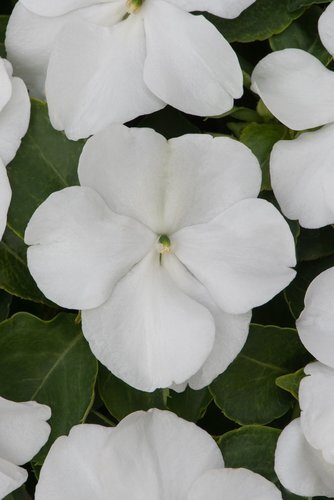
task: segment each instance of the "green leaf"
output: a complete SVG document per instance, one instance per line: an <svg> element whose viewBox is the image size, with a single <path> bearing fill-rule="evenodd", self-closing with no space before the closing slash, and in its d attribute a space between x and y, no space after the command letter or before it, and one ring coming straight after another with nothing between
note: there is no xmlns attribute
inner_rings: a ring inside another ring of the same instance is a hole
<svg viewBox="0 0 334 500"><path fill-rule="evenodd" d="M82 335L80 327L75 323L75 315L67 313L60 314L51 321L46 322L26 313L18 313L8 320L0 324L0 357L1 361L0 380L0 393L3 397L16 401L35 400L50 406L52 411L50 423L52 431L48 442L34 460L37 464L41 464L50 446L58 436L68 433L72 426L84 421L85 417L91 406L94 394L94 387L97 374L97 363Z"/></svg>
<svg viewBox="0 0 334 500"><path fill-rule="evenodd" d="M329 3L332 1L330 0L289 0L288 3L288 9L291 11L297 10L301 8L310 6L314 4L322 4Z"/></svg>
<svg viewBox="0 0 334 500"><path fill-rule="evenodd" d="M101 366L98 381L99 394L101 398L111 415L119 421L129 414L138 410L147 410L151 408L156 408L165 409L164 393L161 389L151 393L140 391L135 389L116 377L110 372L105 367Z"/></svg>
<svg viewBox="0 0 334 500"><path fill-rule="evenodd" d="M275 382L277 377L287 374L305 365L310 358L309 354L300 342L296 330L292 329L258 325L253 324L250 329L249 337L242 351L230 366L210 386L216 405L221 409L226 417L240 424L266 424L285 414L292 407L292 397L278 387Z"/></svg>
<svg viewBox="0 0 334 500"><path fill-rule="evenodd" d="M9 16L4 15L0 15L0 57L6 58L5 42L4 44L5 40L6 30L9 18Z"/></svg>
<svg viewBox="0 0 334 500"><path fill-rule="evenodd" d="M329 256L334 254L334 230L333 226L326 226L319 229L312 229L312 230L301 228L300 234L298 239L297 248L297 261L307 261L314 260Z"/></svg>
<svg viewBox="0 0 334 500"><path fill-rule="evenodd" d="M288 10L289 0L257 0L254 4L244 11L235 19L230 20L224 19L208 14L206 16L217 28L229 42L252 42L258 40L264 40L269 38L273 35L284 31L291 23L295 19L304 13L304 8L292 11Z"/></svg>
<svg viewBox="0 0 334 500"><path fill-rule="evenodd" d="M28 494L24 486L22 486L22 487L16 490L4 498L4 500L29 500L32 498Z"/></svg>
<svg viewBox="0 0 334 500"><path fill-rule="evenodd" d="M7 318L9 314L10 308L12 301L12 296L2 290L0 290L0 322L1 322Z"/></svg>
<svg viewBox="0 0 334 500"><path fill-rule="evenodd" d="M244 128L243 129L240 135L240 141L244 144L249 147L258 159L262 170L262 190L271 190L269 166L269 160L271 151L275 143L280 140L288 138L288 130L284 125L251 123Z"/></svg>
<svg viewBox="0 0 334 500"><path fill-rule="evenodd" d="M46 103L32 99L32 111L29 129L16 156L7 169L9 178L13 193L8 216L8 224L15 233L23 238L25 229L30 218L39 205L53 192L78 183L77 172L79 158L83 145L83 141L74 142L67 139L64 134L53 129L50 123Z"/></svg>
<svg viewBox="0 0 334 500"><path fill-rule="evenodd" d="M300 382L305 376L304 369L302 368L291 374L284 375L277 378L276 381L277 386L293 395L295 399L299 400L298 399L298 394Z"/></svg>
<svg viewBox="0 0 334 500"><path fill-rule="evenodd" d="M168 139L190 133L200 133L200 129L187 119L183 113L167 105L165 108L161 110L146 116L139 121L136 125L138 127L146 127L151 128L164 136Z"/></svg>
<svg viewBox="0 0 334 500"><path fill-rule="evenodd" d="M237 468L246 468L261 475L271 481L278 482L274 469L274 457L277 440L281 431L278 429L254 425L250 425L226 433L219 438L218 443L223 455L226 467Z"/></svg>
<svg viewBox="0 0 334 500"><path fill-rule="evenodd" d="M292 314L297 319L304 308L304 298L307 289L312 280L322 272L327 269L334 266L334 254L328 257L307 262L300 262L296 268L297 273L296 277L290 285L285 290L284 294Z"/></svg>
<svg viewBox="0 0 334 500"><path fill-rule="evenodd" d="M270 40L270 45L273 51L282 50L286 48L298 48L306 51L318 58L323 64L328 65L332 58L322 44L318 32L318 20L323 11L321 8L314 6L307 10L304 15L290 25L286 30L279 34L274 36Z"/></svg>
<svg viewBox="0 0 334 500"><path fill-rule="evenodd" d="M206 387L200 390L193 390L188 387L183 392L179 393L171 390L167 402L168 408L180 417L193 422L196 422L203 417L209 404L212 400L212 396L208 388Z"/></svg>

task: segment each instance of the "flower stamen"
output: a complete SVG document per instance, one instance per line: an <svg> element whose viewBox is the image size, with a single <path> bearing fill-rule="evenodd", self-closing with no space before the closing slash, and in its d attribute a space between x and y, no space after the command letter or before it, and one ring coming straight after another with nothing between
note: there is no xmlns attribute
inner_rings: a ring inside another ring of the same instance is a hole
<svg viewBox="0 0 334 500"><path fill-rule="evenodd" d="M170 240L168 236L166 235L161 235L158 241L158 250L160 254L169 254L173 252L173 248Z"/></svg>
<svg viewBox="0 0 334 500"><path fill-rule="evenodd" d="M129 14L133 14L137 12L140 8L142 5L144 0L127 0L127 11Z"/></svg>

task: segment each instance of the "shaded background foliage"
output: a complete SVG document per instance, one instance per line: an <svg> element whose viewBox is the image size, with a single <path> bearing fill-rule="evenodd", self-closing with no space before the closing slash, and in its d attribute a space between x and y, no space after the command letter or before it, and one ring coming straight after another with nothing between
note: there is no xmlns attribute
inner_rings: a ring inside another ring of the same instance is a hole
<svg viewBox="0 0 334 500"><path fill-rule="evenodd" d="M46 299L37 288L29 273L26 262L26 249L23 239L25 227L34 210L52 192L77 183L77 164L84 142L72 142L51 127L45 103L32 99L32 114L29 130L16 157L7 169L13 193L6 232L0 247L0 395L18 401L33 399L52 406L52 433L49 441L29 466L31 474L27 485L6 498L13 500L26 500L32 497L39 470L48 449L56 437L68 432L73 425L84 421L112 425L134 410L156 407L169 410L186 419L195 422L216 437L227 466L248 468L263 475L281 488L285 500L302 499L285 491L279 484L273 468L275 446L281 429L299 414L298 389L305 365L311 358L300 342L295 329L295 320L301 312L306 289L311 280L322 271L334 265L334 231L332 225L316 230L301 229L297 222L288 222L295 237L298 261L296 278L285 291L263 306L253 310L253 324L245 347L230 367L207 388L197 391L189 389L180 394L167 390L145 393L131 388L97 363L81 333L80 320L75 311L65 311ZM152 128L169 138L188 133L226 134L238 139L249 147L259 159L263 173L261 196L278 206L270 189L269 156L275 141L294 137L294 133L275 120L250 90L250 75L255 64L268 52L295 46L308 51L333 68L331 57L321 44L317 31L317 20L329 0L258 0L236 20L223 20L211 15L206 16L232 44L238 55L244 72L245 93L232 110L223 116L205 119L187 115L168 106L163 110L132 121L129 125ZM0 55L5 56L4 40L7 21L15 0L2 0L0 6Z"/></svg>

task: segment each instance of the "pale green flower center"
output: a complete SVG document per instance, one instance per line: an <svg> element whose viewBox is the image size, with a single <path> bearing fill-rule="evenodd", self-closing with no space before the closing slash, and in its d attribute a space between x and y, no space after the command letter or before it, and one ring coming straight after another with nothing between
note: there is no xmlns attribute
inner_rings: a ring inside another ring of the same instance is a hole
<svg viewBox="0 0 334 500"><path fill-rule="evenodd" d="M162 254L169 254L173 252L173 248L170 240L168 236L166 235L161 235L158 241L158 249L161 255Z"/></svg>
<svg viewBox="0 0 334 500"><path fill-rule="evenodd" d="M141 7L144 1L145 0L127 0L127 12L130 14L136 13Z"/></svg>

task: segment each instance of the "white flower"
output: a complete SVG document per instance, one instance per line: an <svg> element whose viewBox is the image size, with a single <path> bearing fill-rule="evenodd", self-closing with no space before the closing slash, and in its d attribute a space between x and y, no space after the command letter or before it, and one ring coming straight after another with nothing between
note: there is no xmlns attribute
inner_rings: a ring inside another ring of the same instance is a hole
<svg viewBox="0 0 334 500"><path fill-rule="evenodd" d="M169 412L154 409L147 412L138 411L128 416L114 428L108 428L96 425L78 425L73 428L68 436L59 437L52 446L41 470L35 496L36 500L205 500L219 500L223 499L244 500L251 498L258 500L281 500L282 498L277 488L270 482L259 475L245 469L224 469L224 463L219 448L211 436L194 424L186 421Z"/></svg>
<svg viewBox="0 0 334 500"><path fill-rule="evenodd" d="M294 276L295 255L293 238L284 219L270 203L256 199L261 183L260 169L256 158L244 145L226 137L214 138L207 135L187 135L168 141L151 129L130 129L121 125L113 125L87 141L80 160L79 171L80 187L70 187L51 195L37 210L28 224L25 239L28 246L28 266L37 284L46 296L63 307L82 309L83 332L97 358L117 376L137 388L148 391L189 381L192 388L202 388L222 372L240 351L247 337L251 308L267 301L287 285Z"/></svg>
<svg viewBox="0 0 334 500"><path fill-rule="evenodd" d="M278 442L275 457L275 470L281 483L295 494L309 497L318 496L334 497L334 407L333 403L334 379L334 370L318 362L309 364L305 368L305 372L308 376L301 380L299 392L299 399L301 410L301 416L293 421L283 430ZM318 339L319 345L322 339Z"/></svg>
<svg viewBox="0 0 334 500"><path fill-rule="evenodd" d="M242 74L237 57L232 48L214 26L202 16L194 16L187 11L204 10L226 17L234 17L256 0L41 0L20 0L16 5L8 25L6 44L8 56L13 63L16 71L26 82L33 95L43 98L46 79L46 93L52 125L59 130L64 130L69 138L76 139L89 136L113 122L123 123L143 114L154 112L169 104L185 112L203 116L220 114L232 108L234 99L242 96Z"/></svg>
<svg viewBox="0 0 334 500"><path fill-rule="evenodd" d="M18 466L24 464L34 457L39 450L46 442L50 433L50 426L45 422L51 417L51 412L49 407L32 401L19 403L13 402L0 397L0 499L4 497L22 485L27 480L27 474L26 470Z"/></svg>
<svg viewBox="0 0 334 500"><path fill-rule="evenodd" d="M21 79L12 77L12 68L9 62L0 58L0 240L6 227L7 213L11 198L11 191L5 167L14 157L20 145L21 139L25 134L28 128L30 113L30 100L25 85Z"/></svg>

